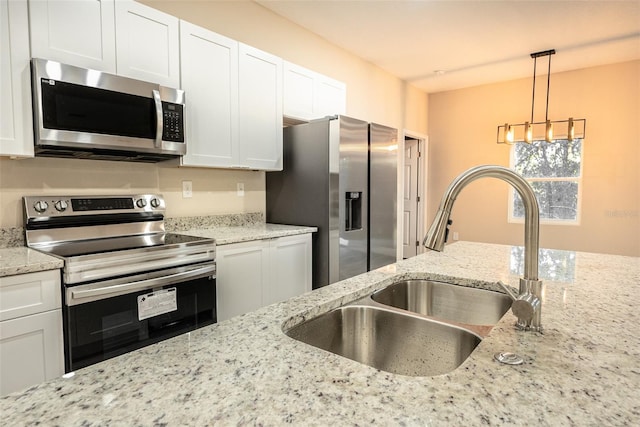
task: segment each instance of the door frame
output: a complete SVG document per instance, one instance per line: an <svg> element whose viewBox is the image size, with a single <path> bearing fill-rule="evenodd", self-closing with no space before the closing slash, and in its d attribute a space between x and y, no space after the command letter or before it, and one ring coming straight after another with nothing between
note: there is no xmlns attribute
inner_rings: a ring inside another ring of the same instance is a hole
<svg viewBox="0 0 640 427"><path fill-rule="evenodd" d="M401 167L398 170L398 205L397 203L398 231L401 232L404 230L404 224L403 205L399 202L404 195L404 158L405 138L407 137L418 140L418 144L420 155L418 162L418 184L417 188L419 200L416 212L417 221L416 226L418 240L421 244L422 238L426 232L425 223L426 225L427 203L426 190L428 187L428 156L429 140L428 135L406 129L402 129L401 133L399 155ZM397 259L403 259L402 240L398 238ZM419 244L416 251L418 255L425 251L423 245Z"/></svg>

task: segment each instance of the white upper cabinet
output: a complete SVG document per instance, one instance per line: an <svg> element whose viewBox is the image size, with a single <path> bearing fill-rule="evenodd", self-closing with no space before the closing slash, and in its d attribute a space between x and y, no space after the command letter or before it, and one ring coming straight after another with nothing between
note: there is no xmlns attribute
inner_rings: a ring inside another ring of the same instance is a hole
<svg viewBox="0 0 640 427"><path fill-rule="evenodd" d="M187 111L187 152L180 162L182 166L272 170L282 170L282 59L187 22L180 21L181 87L185 92Z"/></svg>
<svg viewBox="0 0 640 427"><path fill-rule="evenodd" d="M283 72L282 59L278 57L249 46L240 43L239 48L239 129L240 165L247 168L266 170L282 170L283 112L282 87Z"/></svg>
<svg viewBox="0 0 640 427"><path fill-rule="evenodd" d="M0 156L34 157L31 103L30 62L28 24L28 12L27 3L23 1L0 0L0 95L0 149Z"/></svg>
<svg viewBox="0 0 640 427"><path fill-rule="evenodd" d="M112 73L116 73L115 17L114 10L114 0L30 0L29 5L32 57L48 59L68 64Z"/></svg>
<svg viewBox="0 0 640 427"><path fill-rule="evenodd" d="M179 22L178 18L136 2L125 0L30 0L29 5L32 57L48 59L71 65L102 71L174 87L179 86Z"/></svg>
<svg viewBox="0 0 640 427"><path fill-rule="evenodd" d="M117 74L137 79L156 83L170 87L178 87L180 83L179 70L179 19L171 15L133 1L118 0L115 4L115 25L117 64Z"/></svg>
<svg viewBox="0 0 640 427"><path fill-rule="evenodd" d="M324 117L330 115L346 114L346 84L295 64L284 61L284 89L283 93L284 103L284 116L299 120L310 120Z"/></svg>
<svg viewBox="0 0 640 427"><path fill-rule="evenodd" d="M187 153L182 159L182 165L208 167L231 167L239 163L238 138L238 42L184 21L180 21L180 36L182 88L185 92L187 101L186 108Z"/></svg>
<svg viewBox="0 0 640 427"><path fill-rule="evenodd" d="M342 115L346 114L346 84L322 75L318 75L316 82L315 113L316 117L324 117L330 115Z"/></svg>

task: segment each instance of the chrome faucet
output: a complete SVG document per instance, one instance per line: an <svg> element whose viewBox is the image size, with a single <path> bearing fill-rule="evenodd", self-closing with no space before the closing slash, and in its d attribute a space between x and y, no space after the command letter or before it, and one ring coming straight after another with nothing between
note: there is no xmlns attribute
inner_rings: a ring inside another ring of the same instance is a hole
<svg viewBox="0 0 640 427"><path fill-rule="evenodd" d="M519 295L515 296L505 285L499 283L507 292L513 300L511 310L518 318L517 327L522 330L542 331L541 318L541 301L543 297L543 284L538 278L539 226L539 209L536 197L529 183L519 175L511 170L502 166L482 165L467 170L454 179L444 194L433 222L423 241L423 246L431 250L442 251L446 242L449 229L451 211L455 200L461 190L469 183L479 178L488 177L498 178L512 185L518 192L523 201L525 212L524 277L519 280Z"/></svg>

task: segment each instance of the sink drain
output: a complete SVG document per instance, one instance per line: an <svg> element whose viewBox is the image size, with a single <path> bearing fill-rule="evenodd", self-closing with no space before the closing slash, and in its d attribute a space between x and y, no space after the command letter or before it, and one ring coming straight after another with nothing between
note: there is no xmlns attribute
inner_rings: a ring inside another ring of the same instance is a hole
<svg viewBox="0 0 640 427"><path fill-rule="evenodd" d="M519 365L524 363L524 359L520 356L514 353L508 352L501 352L494 354L494 359L499 362L504 364L511 365Z"/></svg>

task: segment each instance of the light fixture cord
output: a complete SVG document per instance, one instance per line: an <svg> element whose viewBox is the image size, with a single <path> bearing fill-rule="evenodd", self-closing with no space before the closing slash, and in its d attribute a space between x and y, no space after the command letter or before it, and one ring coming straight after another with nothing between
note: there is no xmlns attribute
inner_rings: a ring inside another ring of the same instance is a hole
<svg viewBox="0 0 640 427"><path fill-rule="evenodd" d="M534 119L534 110L535 96L536 76L536 69L537 57L534 57L534 62L533 79L532 100L531 119L530 121L533 125Z"/></svg>
<svg viewBox="0 0 640 427"><path fill-rule="evenodd" d="M545 121L546 123L548 120L549 100L550 79L550 72L551 58L551 54L549 54L548 57L548 63L547 84L546 104Z"/></svg>

